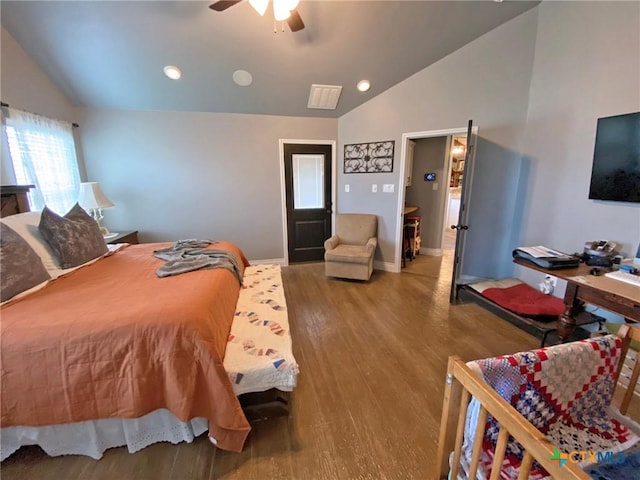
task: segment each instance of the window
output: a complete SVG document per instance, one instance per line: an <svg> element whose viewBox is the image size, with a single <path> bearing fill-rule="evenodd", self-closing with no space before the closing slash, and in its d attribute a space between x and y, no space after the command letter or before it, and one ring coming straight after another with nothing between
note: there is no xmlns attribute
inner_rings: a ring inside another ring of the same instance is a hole
<svg viewBox="0 0 640 480"><path fill-rule="evenodd" d="M30 189L29 198L31 210L41 210L45 205L59 214L65 214L77 200L80 178L71 123L47 118L42 116L10 108L6 121L5 129L12 163L17 183L25 185L34 185L35 189Z"/></svg>
<svg viewBox="0 0 640 480"><path fill-rule="evenodd" d="M294 209L324 208L324 155L320 154L292 154L293 172Z"/></svg>

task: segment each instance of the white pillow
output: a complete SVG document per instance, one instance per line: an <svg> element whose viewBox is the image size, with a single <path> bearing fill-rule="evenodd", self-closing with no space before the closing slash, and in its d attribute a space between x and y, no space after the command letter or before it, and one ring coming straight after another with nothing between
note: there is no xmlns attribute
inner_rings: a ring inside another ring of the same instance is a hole
<svg viewBox="0 0 640 480"><path fill-rule="evenodd" d="M60 266L57 261L52 250L41 235L38 229L41 212L28 212L4 217L0 220L11 228L22 237L23 237L41 259L46 269L53 278L58 277L60 270Z"/></svg>

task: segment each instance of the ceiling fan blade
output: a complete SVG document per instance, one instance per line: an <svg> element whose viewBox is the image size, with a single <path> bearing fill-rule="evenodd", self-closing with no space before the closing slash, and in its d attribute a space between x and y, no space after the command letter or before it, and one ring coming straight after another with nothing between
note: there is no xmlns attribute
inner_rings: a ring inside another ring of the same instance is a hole
<svg viewBox="0 0 640 480"><path fill-rule="evenodd" d="M221 12L237 4L242 2L244 0L220 0L208 6L210 9Z"/></svg>
<svg viewBox="0 0 640 480"><path fill-rule="evenodd" d="M301 30L305 28L305 25L301 18L300 14L298 12L296 8L290 11L290 15L287 19L287 22L292 32L296 32Z"/></svg>

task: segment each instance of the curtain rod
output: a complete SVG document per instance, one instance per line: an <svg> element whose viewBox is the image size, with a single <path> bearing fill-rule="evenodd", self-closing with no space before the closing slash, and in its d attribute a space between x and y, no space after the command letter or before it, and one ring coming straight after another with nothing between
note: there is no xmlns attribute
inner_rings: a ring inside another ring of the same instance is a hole
<svg viewBox="0 0 640 480"><path fill-rule="evenodd" d="M5 108L9 108L10 106L9 104L4 102L0 101L0 107ZM72 123L72 127L77 128L79 127L79 124L75 123Z"/></svg>

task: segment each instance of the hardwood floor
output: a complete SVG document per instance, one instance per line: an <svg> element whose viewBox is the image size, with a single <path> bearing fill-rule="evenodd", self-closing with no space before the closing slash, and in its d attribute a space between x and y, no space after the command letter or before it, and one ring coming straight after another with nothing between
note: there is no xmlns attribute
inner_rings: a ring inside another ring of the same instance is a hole
<svg viewBox="0 0 640 480"><path fill-rule="evenodd" d="M305 264L283 268L284 285L289 309L295 356L300 366L299 384L292 396L291 416L255 422L243 453L237 454L216 450L204 435L191 444L156 444L130 456L124 447L108 450L100 461L76 456L49 458L36 447L22 448L0 465L2 479L237 479L433 479L446 364L449 355L457 354L467 361L536 347L538 342L535 338L473 304L451 306L448 302L450 271L450 258L419 256L399 274L375 271L369 283L325 278L323 264Z"/></svg>

